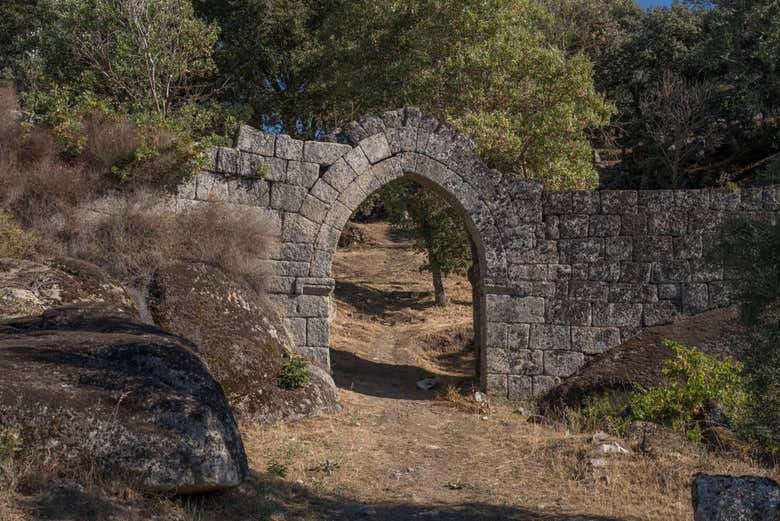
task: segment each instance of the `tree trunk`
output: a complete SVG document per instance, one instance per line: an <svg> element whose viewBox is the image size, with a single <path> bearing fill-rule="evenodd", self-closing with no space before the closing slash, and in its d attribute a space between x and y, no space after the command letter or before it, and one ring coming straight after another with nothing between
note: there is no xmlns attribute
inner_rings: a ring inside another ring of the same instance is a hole
<svg viewBox="0 0 780 521"><path fill-rule="evenodd" d="M432 276L435 293L435 301L437 306L445 307L447 304L447 296L443 284L442 276L441 271L437 265L432 265L431 270Z"/></svg>

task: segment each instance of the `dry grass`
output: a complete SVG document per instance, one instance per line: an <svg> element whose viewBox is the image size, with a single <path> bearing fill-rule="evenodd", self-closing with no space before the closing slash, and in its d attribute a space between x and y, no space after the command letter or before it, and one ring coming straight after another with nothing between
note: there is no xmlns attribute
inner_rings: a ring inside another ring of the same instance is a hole
<svg viewBox="0 0 780 521"><path fill-rule="evenodd" d="M38 247L38 240L35 235L26 231L16 224L6 212L0 208L0 257L26 257L35 251Z"/></svg>
<svg viewBox="0 0 780 521"><path fill-rule="evenodd" d="M477 401L475 397L478 390L473 387L469 392L465 393L455 384L449 383L437 394L436 399L441 401L450 406L461 411L477 415L484 416L489 415L491 410L489 399L485 396L481 402Z"/></svg>

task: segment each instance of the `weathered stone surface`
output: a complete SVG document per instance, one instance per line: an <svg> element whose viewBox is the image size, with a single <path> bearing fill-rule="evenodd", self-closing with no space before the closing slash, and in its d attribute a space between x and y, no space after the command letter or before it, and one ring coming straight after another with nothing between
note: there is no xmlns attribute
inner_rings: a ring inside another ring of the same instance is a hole
<svg viewBox="0 0 780 521"><path fill-rule="evenodd" d="M642 314L643 305L639 304L612 303L606 304L594 304L593 311L593 326L634 327L641 326Z"/></svg>
<svg viewBox="0 0 780 521"><path fill-rule="evenodd" d="M692 497L695 521L776 521L780 516L780 487L777 482L767 478L748 476L733 476L700 474L695 477L692 486Z"/></svg>
<svg viewBox="0 0 780 521"><path fill-rule="evenodd" d="M286 180L290 184L304 187L310 189L319 178L319 165L312 163L296 161L288 161L287 165Z"/></svg>
<svg viewBox="0 0 780 521"><path fill-rule="evenodd" d="M680 313L679 306L672 301L662 301L654 303L646 304L644 307L644 316L643 321L645 326L652 326L664 324L672 322Z"/></svg>
<svg viewBox="0 0 780 521"><path fill-rule="evenodd" d="M281 210L288 212L296 212L300 211L304 199L307 193L306 189L303 187L281 183L272 183L270 198L272 209Z"/></svg>
<svg viewBox="0 0 780 521"><path fill-rule="evenodd" d="M621 220L620 216L614 215L594 215L590 217L589 237L613 237L619 235L621 228Z"/></svg>
<svg viewBox="0 0 780 521"><path fill-rule="evenodd" d="M620 332L618 328L576 327L572 327L572 349L587 354L597 354L605 352L614 347L620 344Z"/></svg>
<svg viewBox="0 0 780 521"><path fill-rule="evenodd" d="M35 261L12 258L0 258L0 320L39 314L50 308L71 304L86 303L104 303L138 319L139 314L133 300L120 285L114 282L100 269L88 263L68 257L46 257Z"/></svg>
<svg viewBox="0 0 780 521"><path fill-rule="evenodd" d="M321 165L330 165L343 156L352 150L352 146L335 143L331 143L315 141L308 141L304 143L303 152L303 161L314 163Z"/></svg>
<svg viewBox="0 0 780 521"><path fill-rule="evenodd" d="M198 355L194 344L156 328L138 322L122 312L104 304L91 304L49 309L41 315L10 320L0 324L0 371L4 376L0 381L0 424L19 429L30 449L70 472L95 472L109 479L117 479L148 492L195 493L221 490L239 485L248 475L248 468L240 436L223 391Z"/></svg>
<svg viewBox="0 0 780 521"><path fill-rule="evenodd" d="M274 307L243 282L234 280L218 269L204 264L178 264L158 271L152 282L148 305L157 323L168 330L185 337L198 339L198 352L224 390L234 412L248 419L265 423L302 418L335 412L340 408L337 392L330 377L323 378L319 373L303 388L292 390L279 388L276 381L287 355L296 349L291 333L285 326L285 322ZM307 337L318 342L306 342L311 346L323 345L328 334L327 321L309 320Z"/></svg>
<svg viewBox="0 0 780 521"><path fill-rule="evenodd" d="M733 282L740 274L709 263L705 258L706 248L729 218L748 214L773 223L780 205L776 186L746 191L698 190L618 191L545 191L540 183L515 178L490 169L476 156L474 144L448 126L411 108L352 121L324 142L297 142L284 135L265 140L250 129L240 129L238 149L221 149L215 156L222 175L256 180L252 167L261 165L272 188L238 192L229 184L203 182L182 187L179 198L193 197L187 194L215 192L215 198L247 204L254 202L247 194L268 194L268 205L284 213L283 242L307 247L288 248L275 261L274 291L285 293L302 276L328 277L339 235L350 216L372 192L404 175L438 191L460 212L475 244L482 278L477 285L484 301L483 331L476 334L486 352L483 382L491 392L539 395L539 389L561 377L558 372L529 375L512 361L512 353L557 351L559 346L580 354L595 355L639 333L644 326L669 321L679 313L696 313L734 302ZM287 311L297 343L327 367L327 329L301 315L296 307ZM275 140L274 158L265 156L270 139ZM569 340L561 333L568 328Z"/></svg>
<svg viewBox="0 0 780 521"><path fill-rule="evenodd" d="M568 350L571 346L571 326L541 325L532 325L530 331L530 348L536 350Z"/></svg>
<svg viewBox="0 0 780 521"><path fill-rule="evenodd" d="M300 161L303 159L303 154L304 142L294 139L287 135L279 135L276 137L275 148L275 156L282 159Z"/></svg>
<svg viewBox="0 0 780 521"><path fill-rule="evenodd" d="M377 134L360 142L360 147L371 164L375 164L391 156L391 152L389 144L385 135L383 134Z"/></svg>
<svg viewBox="0 0 780 521"><path fill-rule="evenodd" d="M239 150L251 153L269 157L274 155L276 135L259 131L246 125L241 125L237 131L235 145Z"/></svg>
<svg viewBox="0 0 780 521"><path fill-rule="evenodd" d="M544 351L544 363L545 373L551 376L568 377L574 374L583 366L585 361L583 353L571 351Z"/></svg>
<svg viewBox="0 0 780 521"><path fill-rule="evenodd" d="M526 375L530 376L543 374L544 370L543 361L543 357L544 351L540 350L519 350L509 352L509 373L516 375Z"/></svg>

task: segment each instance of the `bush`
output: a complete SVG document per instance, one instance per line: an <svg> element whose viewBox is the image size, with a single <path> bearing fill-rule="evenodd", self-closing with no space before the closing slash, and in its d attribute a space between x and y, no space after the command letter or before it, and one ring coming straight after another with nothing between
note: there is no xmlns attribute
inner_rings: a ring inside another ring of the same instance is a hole
<svg viewBox="0 0 780 521"><path fill-rule="evenodd" d="M614 392L592 398L580 412L582 419L582 423L588 431L600 429L618 434L623 434L628 431L631 420L630 416L624 414L631 398L626 392Z"/></svg>
<svg viewBox="0 0 780 521"><path fill-rule="evenodd" d="M4 210L0 209L0 257L26 257L35 251L38 245L38 241L34 235L27 232L17 225Z"/></svg>
<svg viewBox="0 0 780 521"><path fill-rule="evenodd" d="M302 387L310 381L311 377L311 373L308 367L308 361L302 356L295 354L288 354L278 378L279 386L285 389L297 389Z"/></svg>
<svg viewBox="0 0 780 521"><path fill-rule="evenodd" d="M661 386L645 389L640 386L631 396L630 403L633 419L664 424L687 433L693 438L698 438L700 434L694 419L708 404L717 403L733 414L738 414L744 405L744 393L742 389L742 364L729 358L721 361L708 356L694 348L690 348L666 339L664 343L675 352L675 358L667 361L663 372L666 382Z"/></svg>

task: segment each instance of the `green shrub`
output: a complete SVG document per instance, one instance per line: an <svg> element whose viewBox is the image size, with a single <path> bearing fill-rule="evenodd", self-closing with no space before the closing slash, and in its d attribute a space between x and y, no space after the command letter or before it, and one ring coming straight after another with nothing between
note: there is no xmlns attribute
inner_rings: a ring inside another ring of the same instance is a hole
<svg viewBox="0 0 780 521"><path fill-rule="evenodd" d="M629 396L625 393L609 393L592 398L580 412L589 431L600 429L618 434L622 434L628 431L631 420L629 416L623 414L629 402Z"/></svg>
<svg viewBox="0 0 780 521"><path fill-rule="evenodd" d="M310 381L311 377L311 373L308 367L308 361L302 356L295 354L288 354L278 378L279 386L286 389L297 389L302 387Z"/></svg>
<svg viewBox="0 0 780 521"><path fill-rule="evenodd" d="M288 469L286 465L280 463L274 462L269 465L268 470L270 473L281 478L285 478L288 474Z"/></svg>
<svg viewBox="0 0 780 521"><path fill-rule="evenodd" d="M665 383L657 387L646 389L640 386L631 396L630 403L633 419L664 424L687 433L694 439L700 438L700 432L693 418L709 403L718 403L733 415L739 415L745 403L745 397L742 387L742 364L729 358L721 361L706 355L695 348L689 348L667 339L663 343L675 352L675 358L667 361L663 372Z"/></svg>

